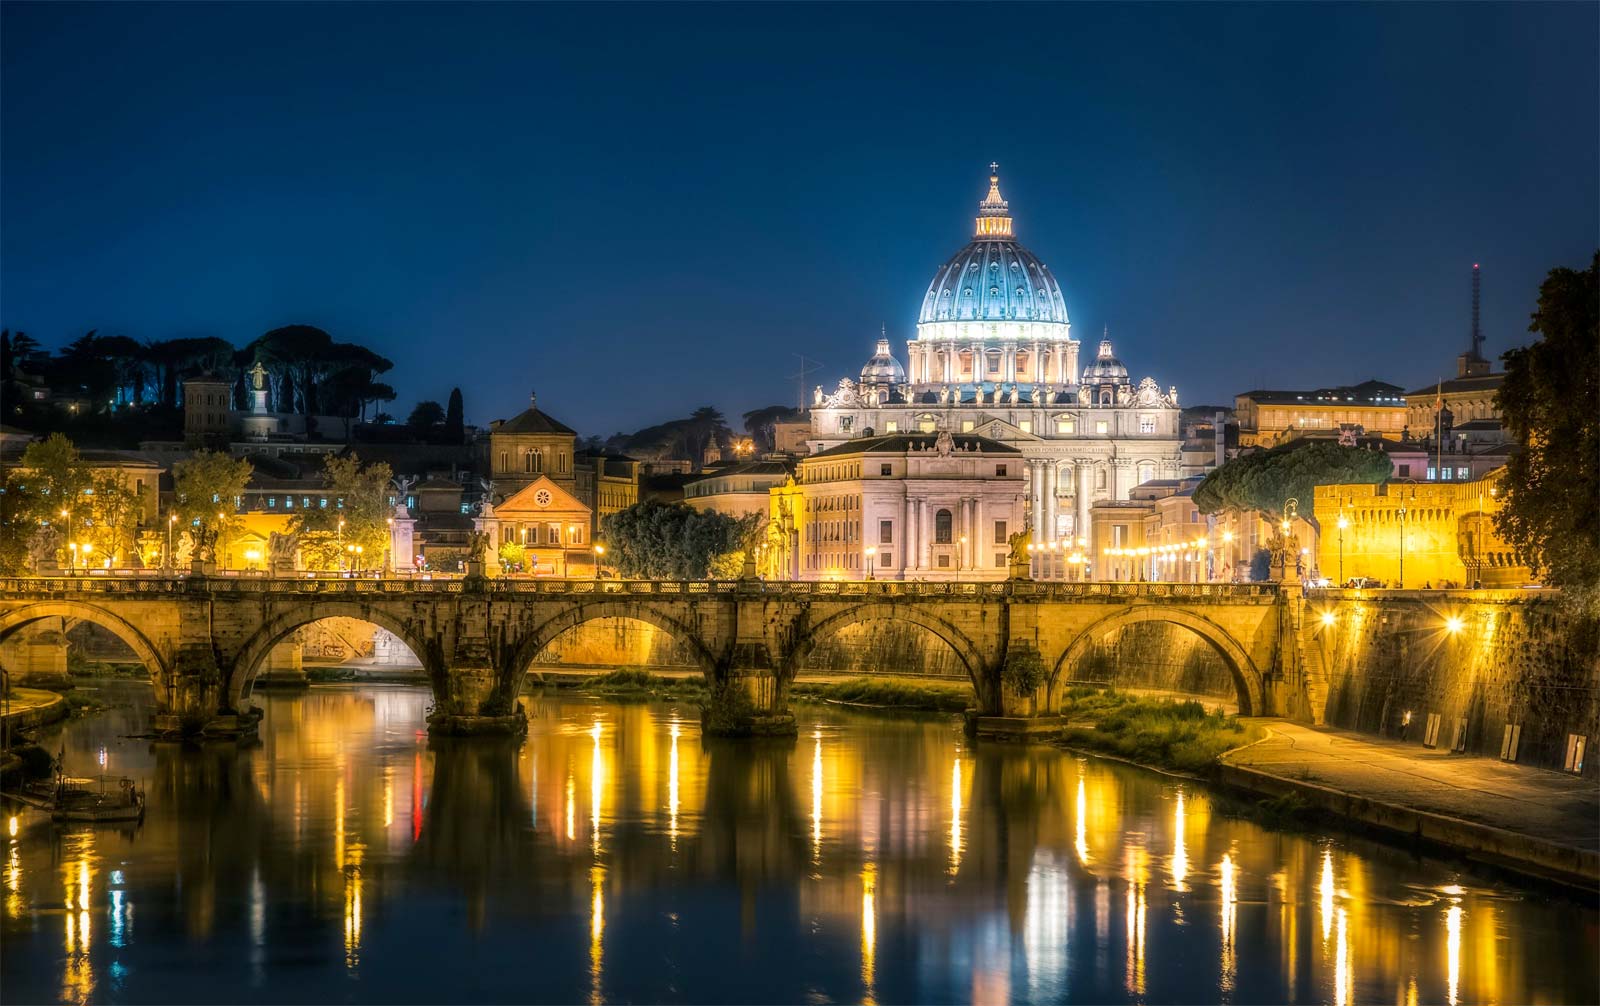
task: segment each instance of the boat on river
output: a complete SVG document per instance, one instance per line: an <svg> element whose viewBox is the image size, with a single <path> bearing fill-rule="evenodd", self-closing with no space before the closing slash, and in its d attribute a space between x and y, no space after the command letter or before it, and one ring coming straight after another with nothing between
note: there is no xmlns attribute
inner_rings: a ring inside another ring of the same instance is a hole
<svg viewBox="0 0 1600 1006"><path fill-rule="evenodd" d="M142 821L145 810L145 793L131 778L119 776L70 777L58 771L53 782L44 782L23 787L20 791L4 795L21 803L49 813L53 821L73 823L136 823Z"/></svg>

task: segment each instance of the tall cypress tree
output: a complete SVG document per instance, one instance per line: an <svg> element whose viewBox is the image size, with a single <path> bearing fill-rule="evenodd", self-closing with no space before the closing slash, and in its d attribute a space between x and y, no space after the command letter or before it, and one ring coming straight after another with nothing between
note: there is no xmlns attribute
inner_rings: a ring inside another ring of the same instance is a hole
<svg viewBox="0 0 1600 1006"><path fill-rule="evenodd" d="M444 426L444 437L447 442L453 444L460 444L464 439L464 418L463 397L459 388L453 388L449 395Z"/></svg>

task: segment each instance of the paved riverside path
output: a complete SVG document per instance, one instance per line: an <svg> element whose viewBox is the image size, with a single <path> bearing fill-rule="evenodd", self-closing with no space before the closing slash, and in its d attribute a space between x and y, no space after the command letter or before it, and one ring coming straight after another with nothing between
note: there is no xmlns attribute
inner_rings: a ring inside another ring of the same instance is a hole
<svg viewBox="0 0 1600 1006"><path fill-rule="evenodd" d="M1326 727L1314 727L1273 718L1254 720L1271 731L1270 738L1225 757L1228 764L1300 782L1344 791L1352 796L1496 828L1593 855L1600 851L1600 781L1481 757L1470 757Z"/></svg>

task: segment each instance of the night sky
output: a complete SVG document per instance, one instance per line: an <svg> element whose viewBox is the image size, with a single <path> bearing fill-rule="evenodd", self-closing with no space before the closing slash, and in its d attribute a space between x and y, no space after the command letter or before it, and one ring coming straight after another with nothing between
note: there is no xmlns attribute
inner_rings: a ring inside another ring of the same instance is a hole
<svg viewBox="0 0 1600 1006"><path fill-rule="evenodd" d="M1553 265L1585 266L1600 240L1600 6L1580 5L887 7L139 6L6 5L0 15L0 322L56 347L91 329L143 339L217 334L239 345L280 324L311 323L394 359L395 414L461 385L472 423L516 414L536 386L541 406L586 434L631 429L713 403L730 415L796 397L796 352L823 362L806 387L856 373L885 324L900 359L933 270L968 239L990 160L998 160L1019 236L1056 274L1087 352L1106 325L1134 375L1177 385L1185 404L1225 401L1251 386L1306 387L1378 377L1411 387L1448 375L1468 340L1470 265L1483 263L1485 329L1493 356L1524 340L1540 277Z"/></svg>

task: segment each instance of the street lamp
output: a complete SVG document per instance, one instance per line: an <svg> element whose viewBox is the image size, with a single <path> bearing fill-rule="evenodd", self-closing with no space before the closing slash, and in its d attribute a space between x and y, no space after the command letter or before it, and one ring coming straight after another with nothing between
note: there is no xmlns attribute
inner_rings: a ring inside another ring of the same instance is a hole
<svg viewBox="0 0 1600 1006"><path fill-rule="evenodd" d="M343 545L342 534L345 523L344 519L340 518L337 523L337 537L336 546L340 551L340 555L341 569L345 568L346 565L343 553Z"/></svg>
<svg viewBox="0 0 1600 1006"><path fill-rule="evenodd" d="M173 529L177 520L176 514L170 514L168 523L166 565L170 570L174 567L173 544Z"/></svg>
<svg viewBox="0 0 1600 1006"><path fill-rule="evenodd" d="M1345 516L1341 513L1337 520L1339 560L1338 559L1339 581L1341 587L1345 581L1343 575L1343 533L1348 526L1348 522Z"/></svg>
<svg viewBox="0 0 1600 1006"><path fill-rule="evenodd" d="M67 546L70 554L69 565L69 570L75 570L77 566L77 562L78 544L74 542L68 542Z"/></svg>
<svg viewBox="0 0 1600 1006"><path fill-rule="evenodd" d="M221 553L221 562L222 568L225 572L227 568L227 552L222 537L222 530L225 519L223 514L220 510L217 514L218 523L215 550Z"/></svg>
<svg viewBox="0 0 1600 1006"><path fill-rule="evenodd" d="M391 517L386 519L388 531L388 538L385 544L382 572L386 575L392 573L392 556L394 519Z"/></svg>
<svg viewBox="0 0 1600 1006"><path fill-rule="evenodd" d="M606 546L596 543L593 548L595 556L595 561L594 578L598 580L602 561Z"/></svg>
<svg viewBox="0 0 1600 1006"><path fill-rule="evenodd" d="M966 551L967 541L967 536L963 535L959 537L958 564L957 568L958 574L962 571L962 565Z"/></svg>
<svg viewBox="0 0 1600 1006"><path fill-rule="evenodd" d="M874 570L873 568L877 551L876 546L868 546L865 550L867 562L867 580L874 580Z"/></svg>

